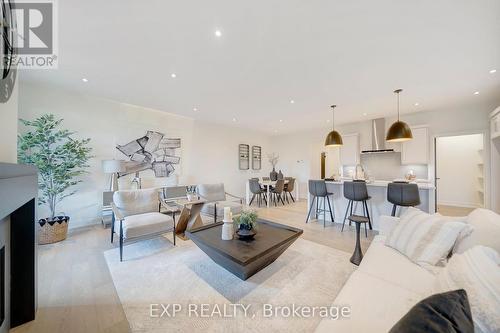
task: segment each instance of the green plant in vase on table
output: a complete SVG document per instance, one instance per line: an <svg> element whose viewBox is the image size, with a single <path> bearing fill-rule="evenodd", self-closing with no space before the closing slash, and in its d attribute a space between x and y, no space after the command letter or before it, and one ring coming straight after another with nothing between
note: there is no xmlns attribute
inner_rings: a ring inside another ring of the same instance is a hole
<svg viewBox="0 0 500 333"><path fill-rule="evenodd" d="M69 216L61 215L57 216L57 204L65 198L74 194L77 190L70 190L76 185L82 181L79 177L86 173L85 169L90 158L92 148L88 146L90 139L73 139L74 132L59 127L63 120L57 119L50 113L31 121L20 119L21 123L30 129L26 132L18 136L18 159L20 163L35 165L39 171L38 181L39 185L39 204L46 204L50 212L50 217L38 221L41 227L39 244L48 244L66 239L67 233L67 227Z"/></svg>
<svg viewBox="0 0 500 333"><path fill-rule="evenodd" d="M236 226L236 232L240 239L250 239L254 237L257 231L257 220L258 216L255 211L243 211L241 214L233 219Z"/></svg>

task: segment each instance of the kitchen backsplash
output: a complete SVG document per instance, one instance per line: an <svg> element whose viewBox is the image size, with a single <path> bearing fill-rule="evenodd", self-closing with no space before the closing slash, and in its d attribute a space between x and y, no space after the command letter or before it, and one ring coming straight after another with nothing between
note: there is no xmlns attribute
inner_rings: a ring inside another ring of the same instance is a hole
<svg viewBox="0 0 500 333"><path fill-rule="evenodd" d="M428 179L428 165L401 165L401 155L398 151L394 153L361 154L361 164L368 175L371 179L393 181L391 180L403 178L412 169L418 179ZM348 175L350 170L354 170L354 167L343 167L344 176Z"/></svg>

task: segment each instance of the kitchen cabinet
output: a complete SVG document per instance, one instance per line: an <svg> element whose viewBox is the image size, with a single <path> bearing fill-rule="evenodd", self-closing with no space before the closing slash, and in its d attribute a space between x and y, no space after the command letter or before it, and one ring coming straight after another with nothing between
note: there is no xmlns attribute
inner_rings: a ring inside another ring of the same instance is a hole
<svg viewBox="0 0 500 333"><path fill-rule="evenodd" d="M403 165L414 164L429 164L429 134L428 127L424 126L417 126L415 127L411 127L413 139L402 143L401 146L401 162Z"/></svg>
<svg viewBox="0 0 500 333"><path fill-rule="evenodd" d="M359 133L353 133L355 134L342 135L343 144L340 149L340 158L342 166L354 166L359 164L360 158L360 150Z"/></svg>
<svg viewBox="0 0 500 333"><path fill-rule="evenodd" d="M490 127L491 139L494 139L500 137L500 107L498 107L491 113L490 118L491 116L490 123Z"/></svg>

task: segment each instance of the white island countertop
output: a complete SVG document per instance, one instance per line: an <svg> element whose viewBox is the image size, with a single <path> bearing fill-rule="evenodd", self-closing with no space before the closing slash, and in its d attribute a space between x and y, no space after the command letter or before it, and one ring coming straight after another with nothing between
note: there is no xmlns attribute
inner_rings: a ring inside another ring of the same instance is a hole
<svg viewBox="0 0 500 333"><path fill-rule="evenodd" d="M392 181L382 180L373 180L369 181L365 181L367 186L380 187L387 187L389 183L393 182ZM410 184L417 184L419 189L426 190L433 190L436 188L435 187L432 183L428 182L410 182ZM329 180L325 181L330 184L334 184L341 185L346 181L350 181L351 180L344 179L343 180L339 180L333 181Z"/></svg>

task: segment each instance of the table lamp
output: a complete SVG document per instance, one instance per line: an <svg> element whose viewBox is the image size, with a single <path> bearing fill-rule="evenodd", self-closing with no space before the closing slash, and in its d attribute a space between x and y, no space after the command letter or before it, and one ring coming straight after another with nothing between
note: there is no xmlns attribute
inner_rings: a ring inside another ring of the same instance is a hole
<svg viewBox="0 0 500 333"><path fill-rule="evenodd" d="M111 174L111 177L109 187L109 191L117 191L118 189L118 173L121 172L125 172L125 166L124 161L118 160L103 160L102 162L102 166L104 173L109 174Z"/></svg>

